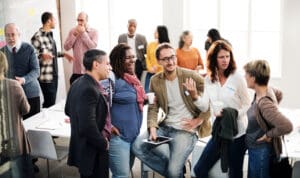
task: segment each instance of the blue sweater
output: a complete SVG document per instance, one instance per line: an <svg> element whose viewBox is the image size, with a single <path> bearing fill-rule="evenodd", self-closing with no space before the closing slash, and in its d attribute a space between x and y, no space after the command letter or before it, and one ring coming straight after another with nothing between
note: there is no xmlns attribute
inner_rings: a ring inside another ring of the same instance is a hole
<svg viewBox="0 0 300 178"><path fill-rule="evenodd" d="M27 98L39 97L39 91L40 93L39 87L38 78L40 74L40 70L39 65L34 49L30 44L24 42L23 41L19 50L18 50L16 54L12 54L9 50L7 46L3 47L1 50L3 51L7 58L9 67L8 72L8 78L15 79L16 76L25 78L25 83L26 84L22 85Z"/></svg>
<svg viewBox="0 0 300 178"><path fill-rule="evenodd" d="M129 84L124 80L120 78L115 80L115 91L113 95L113 103L111 109L111 121L114 127L115 126L119 130L121 135L120 137L124 140L128 142L133 142L138 135L139 134L142 122L142 118L143 114L139 109L137 101L137 97L136 90Z"/></svg>

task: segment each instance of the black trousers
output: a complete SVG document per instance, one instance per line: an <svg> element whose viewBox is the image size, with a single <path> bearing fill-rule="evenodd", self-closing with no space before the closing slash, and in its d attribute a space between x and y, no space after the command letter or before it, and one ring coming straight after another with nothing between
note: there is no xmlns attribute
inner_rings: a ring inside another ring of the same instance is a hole
<svg viewBox="0 0 300 178"><path fill-rule="evenodd" d="M39 97L28 98L28 100L30 107L30 112L27 114L23 116L23 120L24 120L40 112L41 108L40 110L40 97L38 96Z"/></svg>
<svg viewBox="0 0 300 178"><path fill-rule="evenodd" d="M70 85L72 85L72 84L75 80L83 75L84 74L74 74L74 72L70 78Z"/></svg>
<svg viewBox="0 0 300 178"><path fill-rule="evenodd" d="M41 89L44 97L43 108L47 108L50 107L55 104L57 91L58 84L58 80L56 76L51 83L46 83L40 82Z"/></svg>
<svg viewBox="0 0 300 178"><path fill-rule="evenodd" d="M95 164L94 166L92 175L87 176L80 174L80 177L83 178L109 178L109 158L108 151L100 153L96 156L99 159L96 159Z"/></svg>
<svg viewBox="0 0 300 178"><path fill-rule="evenodd" d="M138 60L137 58L135 65L135 73L139 80L141 80L141 77L144 69L141 61L142 60Z"/></svg>

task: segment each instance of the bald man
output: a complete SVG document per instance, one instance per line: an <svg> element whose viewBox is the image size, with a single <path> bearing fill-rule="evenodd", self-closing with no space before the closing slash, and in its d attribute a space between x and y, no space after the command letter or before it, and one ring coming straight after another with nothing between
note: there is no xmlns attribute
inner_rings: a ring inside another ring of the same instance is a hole
<svg viewBox="0 0 300 178"><path fill-rule="evenodd" d="M40 69L37 57L36 56L34 48L29 44L21 41L20 36L20 31L16 24L12 23L6 24L4 29L5 33L6 46L5 46L0 50L3 51L7 58L9 66L8 73L8 78L16 80L22 87L25 93L27 98L30 105L30 112L22 117L25 119L39 112L40 112L40 92L39 87L38 78L40 74Z"/></svg>
<svg viewBox="0 0 300 178"><path fill-rule="evenodd" d="M73 54L74 58L73 65L73 73L70 79L70 83L72 84L76 79L85 73L85 69L83 65L83 59L84 53L90 49L93 49L97 47L98 39L98 34L97 30L89 27L88 24L88 16L85 12L81 12L78 14L77 21L77 26L70 30L70 31L66 40L64 44L64 49L67 50L73 49Z"/></svg>

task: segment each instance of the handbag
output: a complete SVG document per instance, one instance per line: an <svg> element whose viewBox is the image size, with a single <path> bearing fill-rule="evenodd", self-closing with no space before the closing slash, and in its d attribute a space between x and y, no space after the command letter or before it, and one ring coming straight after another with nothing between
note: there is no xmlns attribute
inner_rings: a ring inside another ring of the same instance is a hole
<svg viewBox="0 0 300 178"><path fill-rule="evenodd" d="M292 176L292 167L289 161L289 159L287 151L285 142L284 137L282 137L283 145L285 146L286 156L287 157L283 157L272 159L271 158L270 166L270 170L269 168L270 173L270 177L273 178L291 178Z"/></svg>

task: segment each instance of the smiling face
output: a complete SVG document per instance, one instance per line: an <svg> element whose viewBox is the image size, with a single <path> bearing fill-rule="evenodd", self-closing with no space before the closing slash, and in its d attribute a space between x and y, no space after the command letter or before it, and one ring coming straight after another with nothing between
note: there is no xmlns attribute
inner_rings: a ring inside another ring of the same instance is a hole
<svg viewBox="0 0 300 178"><path fill-rule="evenodd" d="M95 63L95 67L97 71L98 76L100 80L107 79L109 77L110 69L111 71L111 66L108 59L107 55L101 57L102 59L101 61L97 61L96 59Z"/></svg>
<svg viewBox="0 0 300 178"><path fill-rule="evenodd" d="M161 50L160 53L158 61L161 66L163 66L165 72L171 72L175 71L177 64L177 60L174 49L170 48L165 48Z"/></svg>
<svg viewBox="0 0 300 178"><path fill-rule="evenodd" d="M230 52L223 49L222 49L218 52L217 59L217 66L220 71L224 71L228 68L230 60Z"/></svg>
<svg viewBox="0 0 300 178"><path fill-rule="evenodd" d="M128 49L127 51L126 49L125 64L125 72L129 73L130 74L134 74L135 70L135 64L136 58L132 49Z"/></svg>

